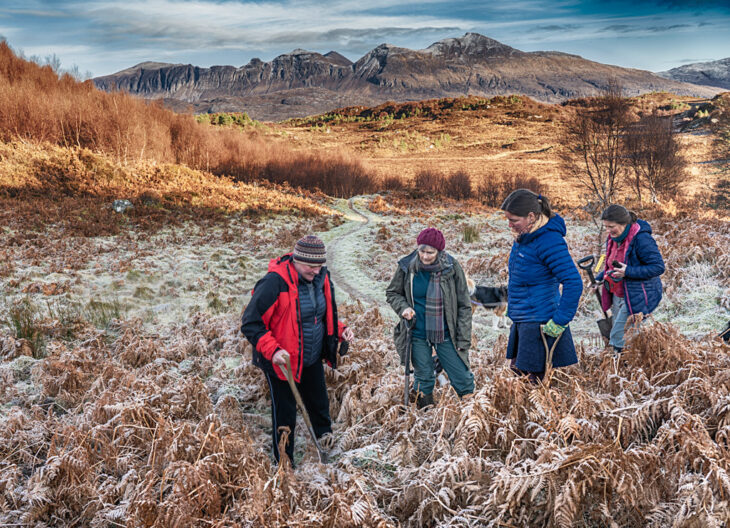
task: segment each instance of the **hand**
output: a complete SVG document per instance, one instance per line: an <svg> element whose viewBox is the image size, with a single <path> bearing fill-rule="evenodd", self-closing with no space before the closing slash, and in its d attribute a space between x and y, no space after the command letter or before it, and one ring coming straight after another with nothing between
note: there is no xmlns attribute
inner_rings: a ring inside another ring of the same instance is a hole
<svg viewBox="0 0 730 528"><path fill-rule="evenodd" d="M612 273L612 278L617 279L623 279L625 276L627 265L624 263L620 263L619 266L614 267Z"/></svg>
<svg viewBox="0 0 730 528"><path fill-rule="evenodd" d="M561 325L556 324L551 318L542 328L543 333L551 337L557 338L562 334L566 327Z"/></svg>
<svg viewBox="0 0 730 528"><path fill-rule="evenodd" d="M402 316L404 318L407 320L411 320L415 315L415 311L414 309L409 307L403 311Z"/></svg>
<svg viewBox="0 0 730 528"><path fill-rule="evenodd" d="M343 330L342 336L342 340L347 341L352 341L354 338L354 333L351 328L347 327Z"/></svg>
<svg viewBox="0 0 730 528"><path fill-rule="evenodd" d="M597 283L593 283L589 286L594 290L597 290L601 285L601 283L595 282Z"/></svg>
<svg viewBox="0 0 730 528"><path fill-rule="evenodd" d="M285 349L281 349L276 352L272 358L272 364L279 366L283 370L287 362L290 357L289 353Z"/></svg>

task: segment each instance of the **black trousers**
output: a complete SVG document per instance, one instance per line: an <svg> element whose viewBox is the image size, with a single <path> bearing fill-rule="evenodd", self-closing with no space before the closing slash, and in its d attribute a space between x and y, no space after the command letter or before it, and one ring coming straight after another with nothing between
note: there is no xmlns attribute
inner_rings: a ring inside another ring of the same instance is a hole
<svg viewBox="0 0 730 528"><path fill-rule="evenodd" d="M332 431L329 410L329 403L325 381L324 370L322 362L318 361L311 366L302 368L301 381L296 385L309 415L315 434L319 438L324 434ZM293 461L294 439L297 411L296 401L287 381L281 380L274 375L265 372L270 390L272 402L272 430L273 454L278 464L280 457L278 443L280 436L279 428L286 426L291 430L286 447L286 453L291 461Z"/></svg>

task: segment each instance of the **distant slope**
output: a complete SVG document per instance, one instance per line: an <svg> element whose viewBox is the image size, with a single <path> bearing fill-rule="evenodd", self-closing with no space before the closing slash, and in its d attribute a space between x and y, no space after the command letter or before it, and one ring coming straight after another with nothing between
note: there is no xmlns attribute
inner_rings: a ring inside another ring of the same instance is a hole
<svg viewBox="0 0 730 528"><path fill-rule="evenodd" d="M707 62L693 63L656 74L669 79L701 85L717 87L730 90L730 58Z"/></svg>
<svg viewBox="0 0 730 528"><path fill-rule="evenodd" d="M570 98L594 95L612 77L622 83L628 96L653 91L668 91L682 95L713 96L718 90L665 79L650 72L596 63L577 56L556 52L523 52L476 33L467 33L464 37L441 40L423 50L413 50L382 44L353 63L334 51L323 54L298 49L267 62L255 58L243 67L223 66L201 68L190 65L161 65L144 63L118 73L94 79L96 86L105 90L121 89L148 98L164 98L174 106L192 105L197 112L246 110L254 118L275 120L321 113L338 107L354 105L375 105L389 100L406 101L469 95L486 96L520 94L545 102L559 102Z"/></svg>

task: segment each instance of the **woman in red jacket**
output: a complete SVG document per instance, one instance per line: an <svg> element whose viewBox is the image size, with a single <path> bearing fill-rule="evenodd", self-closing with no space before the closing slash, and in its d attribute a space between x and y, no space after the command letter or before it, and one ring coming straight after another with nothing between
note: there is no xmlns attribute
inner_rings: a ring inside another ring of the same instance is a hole
<svg viewBox="0 0 730 528"><path fill-rule="evenodd" d="M283 371L288 357L291 365L293 377L308 413L317 437L331 436L331 421L322 358L332 367L336 367L339 341L351 341L354 333L338 320L334 289L326 266L326 251L323 242L315 235L308 235L297 241L293 252L270 261L267 274L255 285L251 300L244 311L241 330L253 347L253 363L264 371L272 398L272 437L274 458L279 461L278 443L280 438L279 427L289 427L290 435L286 447L286 453L293 462L296 402Z"/></svg>

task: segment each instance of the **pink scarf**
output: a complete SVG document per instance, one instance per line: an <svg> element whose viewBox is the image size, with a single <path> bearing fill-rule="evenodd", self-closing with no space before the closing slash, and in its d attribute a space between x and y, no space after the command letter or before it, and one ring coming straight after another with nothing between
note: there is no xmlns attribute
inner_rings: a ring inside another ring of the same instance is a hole
<svg viewBox="0 0 730 528"><path fill-rule="evenodd" d="M629 229L627 236L621 243L617 243L609 236L607 246L606 268L604 276L609 284L609 291L614 295L621 297L625 296L622 281L614 281L608 272L614 269L613 262L615 260L621 263L625 263L627 250L631 242L640 229L639 223L634 223Z"/></svg>

